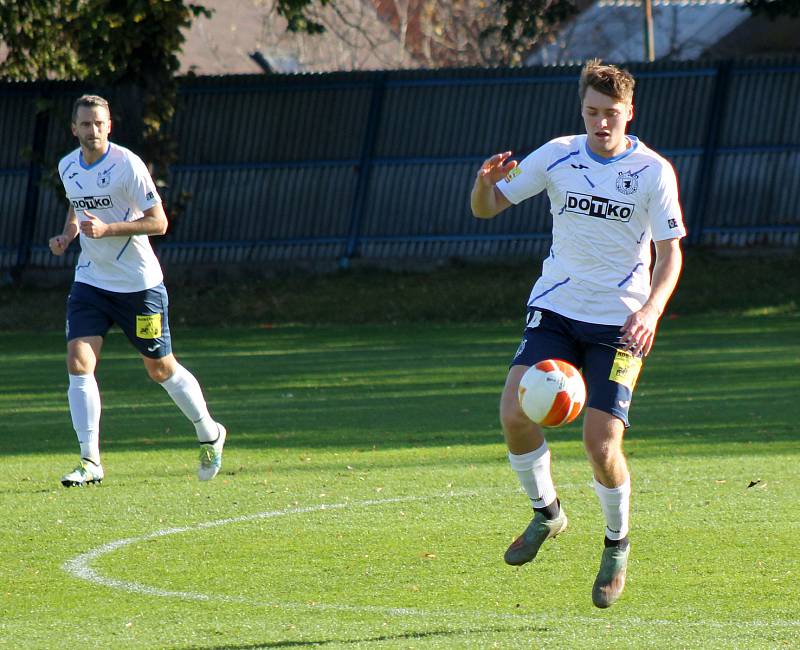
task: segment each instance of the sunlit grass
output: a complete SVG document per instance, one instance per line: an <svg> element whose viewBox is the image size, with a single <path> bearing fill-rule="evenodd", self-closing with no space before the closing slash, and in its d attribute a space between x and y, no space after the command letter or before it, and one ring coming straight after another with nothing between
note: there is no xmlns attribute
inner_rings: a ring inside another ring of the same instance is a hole
<svg viewBox="0 0 800 650"><path fill-rule="evenodd" d="M546 545L535 564L517 569L504 566L501 552L526 523L530 511L508 466L497 423L497 399L519 332L505 325L296 327L183 330L176 335L176 353L201 381L213 412L231 431L223 471L215 481L201 485L195 478L196 448L193 432L161 388L151 383L121 335L110 335L98 375L104 402L103 449L107 478L101 488L63 490L57 480L78 458L68 415L61 335L8 334L0 381L0 410L5 456L0 485L4 550L0 648L47 648L76 646L150 648L368 647L415 648L555 647L562 648L774 648L800 645L796 496L800 489L798 436L800 342L797 316L734 319L693 317L666 321L641 377L626 442L634 483L632 554L629 583L623 598L611 611L594 610L589 596L602 544L602 520L576 425L550 434L556 484L571 521L568 532ZM66 562L120 540L88 562L96 582L81 579L63 569Z"/></svg>

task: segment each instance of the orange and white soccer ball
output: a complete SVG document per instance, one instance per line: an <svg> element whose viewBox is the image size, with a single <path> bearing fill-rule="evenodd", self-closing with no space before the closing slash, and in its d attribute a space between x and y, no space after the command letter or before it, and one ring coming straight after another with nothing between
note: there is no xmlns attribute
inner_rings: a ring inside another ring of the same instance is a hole
<svg viewBox="0 0 800 650"><path fill-rule="evenodd" d="M544 427L557 427L571 422L578 416L586 401L586 387L580 372L572 365L562 360L550 359L538 362L527 370L521 379L518 390L519 403L524 413L534 422Z"/></svg>

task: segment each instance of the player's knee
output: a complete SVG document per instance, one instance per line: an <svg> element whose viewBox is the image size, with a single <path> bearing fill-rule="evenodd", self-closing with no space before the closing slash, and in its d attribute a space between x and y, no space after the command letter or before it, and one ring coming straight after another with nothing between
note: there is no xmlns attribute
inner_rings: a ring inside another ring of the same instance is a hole
<svg viewBox="0 0 800 650"><path fill-rule="evenodd" d="M69 374L74 375L86 375L94 373L95 367L95 363L94 359L88 359L78 355L67 355L67 369Z"/></svg>
<svg viewBox="0 0 800 650"><path fill-rule="evenodd" d="M620 445L613 439L594 439L588 438L585 442L586 451L593 465L605 469L610 469L616 466L619 462L622 456L622 450Z"/></svg>
<svg viewBox="0 0 800 650"><path fill-rule="evenodd" d="M85 375L92 374L94 369L86 364L78 360L68 360L67 365L67 370L70 375Z"/></svg>
<svg viewBox="0 0 800 650"><path fill-rule="evenodd" d="M523 434L527 432L531 429L532 423L519 408L504 407L500 410L500 420L503 431L506 436L514 436Z"/></svg>
<svg viewBox="0 0 800 650"><path fill-rule="evenodd" d="M173 373L173 369L162 363L150 363L145 366L150 379L157 383L162 383L171 377Z"/></svg>

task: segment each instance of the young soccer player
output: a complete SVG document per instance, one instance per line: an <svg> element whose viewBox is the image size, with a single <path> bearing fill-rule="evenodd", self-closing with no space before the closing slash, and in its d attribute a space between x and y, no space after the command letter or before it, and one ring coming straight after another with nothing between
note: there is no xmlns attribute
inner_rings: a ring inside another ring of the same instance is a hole
<svg viewBox="0 0 800 650"><path fill-rule="evenodd" d="M600 568L592 589L593 604L603 609L612 605L623 591L631 545L628 538L631 483L622 445L634 388L644 358L651 352L659 320L678 281L682 265L680 240L685 234L675 173L670 163L625 130L633 115L634 79L627 71L592 59L580 74L579 93L586 134L555 138L517 163L508 151L494 155L481 164L471 195L471 209L477 218L489 218L546 189L550 201L553 223L551 251L530 294L524 335L509 369L500 404L500 416L510 463L533 506L534 516L527 528L508 548L503 559L511 566L532 562L544 541L564 531L568 523L551 476L551 456L542 430L522 413L517 396L518 383L529 366L548 358L563 359L582 369L588 392L582 435L606 525ZM655 242L656 260L651 274L651 241Z"/></svg>
<svg viewBox="0 0 800 650"><path fill-rule="evenodd" d="M108 102L99 96L83 95L74 102L71 129L81 146L59 161L59 173L70 205L63 232L48 240L52 254L62 255L75 237L80 236L81 251L67 304L67 365L69 376L68 400L73 424L80 446L80 464L60 479L65 487L99 483L104 477L99 448L101 400L94 374L105 336L112 324L118 325L141 356L149 376L164 388L183 413L194 425L200 445L199 480L211 480L220 470L227 429L211 418L198 380L172 355L168 313L168 298L160 265L150 245L148 236L165 234L167 219L154 183L143 161L129 150L109 142L111 120Z"/></svg>

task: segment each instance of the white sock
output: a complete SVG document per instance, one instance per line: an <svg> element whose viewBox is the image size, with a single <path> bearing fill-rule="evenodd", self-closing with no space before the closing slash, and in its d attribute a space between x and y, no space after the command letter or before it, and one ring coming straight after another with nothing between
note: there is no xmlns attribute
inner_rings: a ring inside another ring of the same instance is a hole
<svg viewBox="0 0 800 650"><path fill-rule="evenodd" d="M68 401L73 424L80 446L81 458L89 460L96 464L100 464L99 441L99 426L101 407L101 402L98 386L94 374L80 375L69 374Z"/></svg>
<svg viewBox="0 0 800 650"><path fill-rule="evenodd" d="M631 490L630 477L628 477L623 484L615 488L608 488L599 483L596 479L593 479L594 489L599 499L606 522L605 535L610 540L620 540L627 536L629 531L629 515Z"/></svg>
<svg viewBox="0 0 800 650"><path fill-rule="evenodd" d="M220 433L217 425L210 415L200 385L194 376L183 366L176 364L176 369L172 376L161 384L185 416L194 424L198 440L202 443L216 440Z"/></svg>
<svg viewBox="0 0 800 650"><path fill-rule="evenodd" d="M543 508L556 501L556 491L552 480L550 468L551 454L545 441L537 450L520 455L516 455L509 452L508 457L512 468L516 473L523 488L529 497L534 508Z"/></svg>

